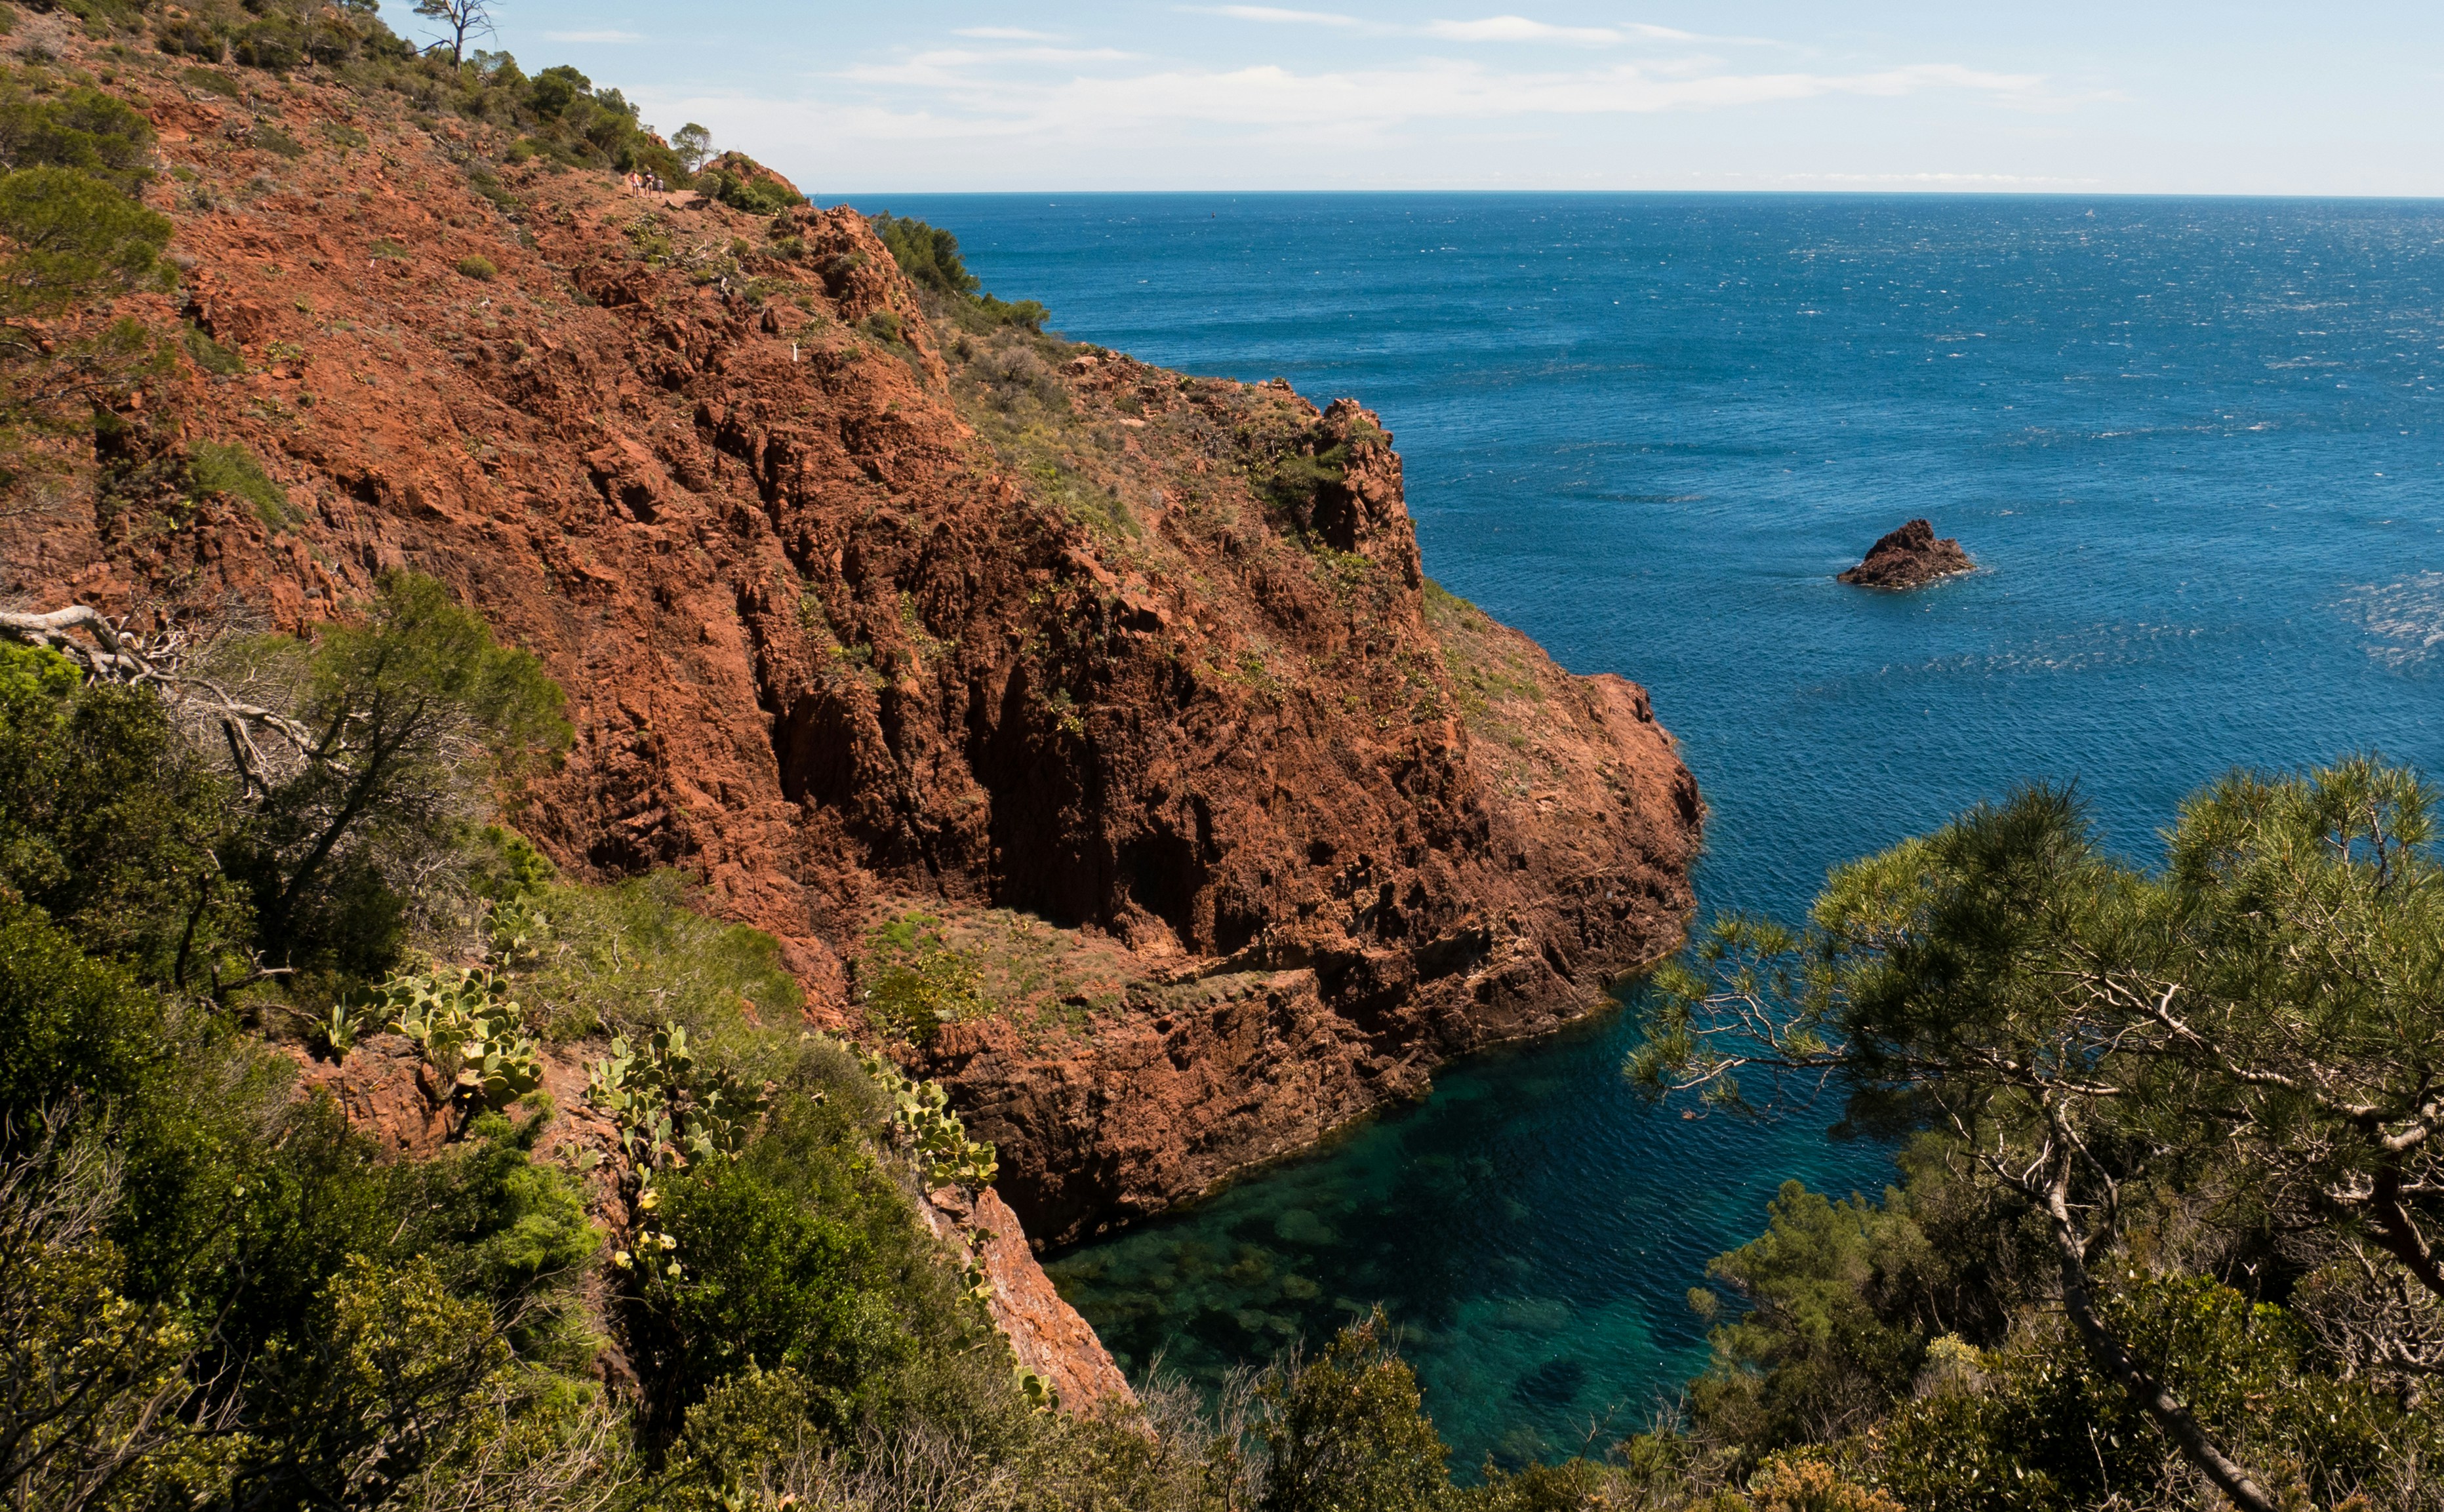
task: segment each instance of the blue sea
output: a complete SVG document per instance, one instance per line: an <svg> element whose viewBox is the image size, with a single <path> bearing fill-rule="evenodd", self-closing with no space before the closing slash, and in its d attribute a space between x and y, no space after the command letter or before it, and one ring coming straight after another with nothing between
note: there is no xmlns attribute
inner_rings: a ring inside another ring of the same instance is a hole
<svg viewBox="0 0 2444 1512"><path fill-rule="evenodd" d="M2113 844L2146 860L2182 795L2234 765L2292 768L2367 748L2444 772L2444 203L2102 198L1287 194L911 197L860 202L951 228L992 292L1045 301L1064 332L1193 373L1288 380L1317 401L1356 395L1396 433L1428 573L1538 639L1570 670L1622 673L1650 689L1712 808L1699 907L1801 912L1830 868L2036 778L2076 783ZM1156 1362L1205 1381L1380 1301L1398 1322L1457 1466L1570 1454L1642 1427L1707 1356L1688 1298L1711 1256L1755 1234L1781 1181L1878 1192L1893 1173L1889 1151L1827 1141L1832 1110L1765 1128L1645 1110L1617 1073L1635 1030L1634 1010L1446 1069L1434 1095L1174 1216L1060 1256L1051 1273L1133 1374ZM1984 570L1911 595L1879 595L1833 582L1879 534L1915 515L1959 538Z"/></svg>

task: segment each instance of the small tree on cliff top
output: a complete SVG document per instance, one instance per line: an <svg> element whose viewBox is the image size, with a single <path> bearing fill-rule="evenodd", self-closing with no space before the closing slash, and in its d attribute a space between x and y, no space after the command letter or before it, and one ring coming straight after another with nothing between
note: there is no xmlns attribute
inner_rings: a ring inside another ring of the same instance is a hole
<svg viewBox="0 0 2444 1512"><path fill-rule="evenodd" d="M699 123L688 122L672 135L670 144L685 170L693 175L712 155L712 138L708 129Z"/></svg>
<svg viewBox="0 0 2444 1512"><path fill-rule="evenodd" d="M436 50L447 46L454 66L464 61L467 43L471 38L490 34L494 28L491 0L419 0L413 10L416 15L438 21L447 35L430 45L428 50Z"/></svg>

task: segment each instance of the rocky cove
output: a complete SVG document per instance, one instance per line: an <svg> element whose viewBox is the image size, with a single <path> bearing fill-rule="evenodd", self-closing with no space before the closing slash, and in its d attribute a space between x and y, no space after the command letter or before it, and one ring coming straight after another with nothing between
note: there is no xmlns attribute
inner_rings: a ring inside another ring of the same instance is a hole
<svg viewBox="0 0 2444 1512"><path fill-rule="evenodd" d="M1177 374L991 318L918 289L855 212L683 207L513 153L510 135L471 120L418 121L341 87L246 74L236 93L162 73L120 84L180 173L149 193L174 223L178 288L121 302L231 360L169 369L118 397L91 449L59 448L102 506L20 510L0 523L1 592L165 624L233 620L287 631L344 613L395 566L432 574L543 662L568 693L574 749L523 795L519 825L571 874L606 878L674 867L700 881L702 907L779 938L818 1025L874 1040L858 972L872 930L916 913L975 965L980 1009L893 1048L1000 1149L1002 1198L1034 1244L1059 1244L1159 1211L1422 1087L1451 1056L1562 1025L1682 939L1703 805L1643 691L1617 676L1579 677L1424 576L1391 435L1356 401ZM199 443L246 448L279 499L169 497L167 463ZM1091 1354L1092 1337L1043 1289L1035 1331ZM1015 1243L997 1246L1003 1290L1043 1285Z"/></svg>

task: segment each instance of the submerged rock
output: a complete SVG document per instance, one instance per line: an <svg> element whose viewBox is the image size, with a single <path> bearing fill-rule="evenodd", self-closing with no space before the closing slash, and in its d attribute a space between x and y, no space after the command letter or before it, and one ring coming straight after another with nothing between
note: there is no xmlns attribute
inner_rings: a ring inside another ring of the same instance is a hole
<svg viewBox="0 0 2444 1512"><path fill-rule="evenodd" d="M1858 566L1838 575L1838 581L1857 585L1887 589L1905 589L1919 586L1941 578L1973 570L1975 564L1954 538L1937 539L1928 519L1914 519L1879 539Z"/></svg>

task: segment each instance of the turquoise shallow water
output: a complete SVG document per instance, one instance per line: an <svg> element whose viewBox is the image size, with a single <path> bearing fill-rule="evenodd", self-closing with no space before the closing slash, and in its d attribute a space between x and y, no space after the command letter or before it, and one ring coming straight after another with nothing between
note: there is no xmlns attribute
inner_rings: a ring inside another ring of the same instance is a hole
<svg viewBox="0 0 2444 1512"><path fill-rule="evenodd" d="M996 293L1045 300L1065 331L1192 372L1289 379L1313 398L1356 394L1396 433L1429 573L1539 639L1572 670L1620 672L1648 685L1713 807L1700 905L1801 909L1826 870L2033 776L2077 780L2115 843L2144 857L2178 796L2231 764L2293 765L2373 747L2444 775L2444 204L1905 197L1271 195L910 197L864 204L950 226ZM1403 1326L1435 1417L1461 1461L1563 1453L1639 1424L1704 1357L1685 1296L1711 1255L1753 1234L1780 1180L1874 1189L1890 1171L1885 1152L1826 1143L1821 1118L1762 1129L1643 1111L1616 1074L1634 1025L1622 1015L1446 1070L1434 1096L1174 1217L1060 1256L1051 1272L1133 1372L1156 1356L1203 1378L1382 1300ZM1988 570L1911 596L1872 596L1830 581L1884 530L1917 513L1962 540Z"/></svg>

